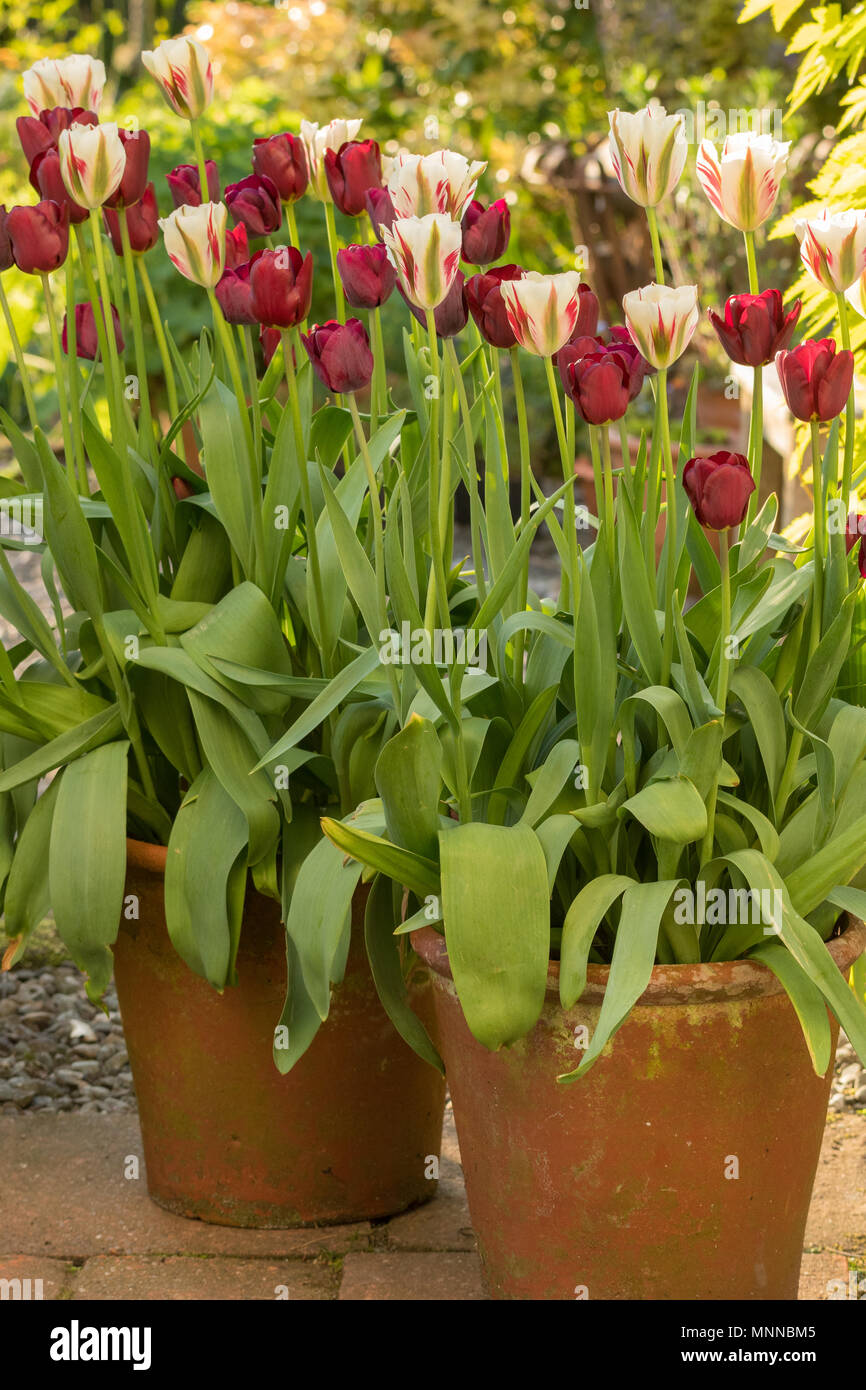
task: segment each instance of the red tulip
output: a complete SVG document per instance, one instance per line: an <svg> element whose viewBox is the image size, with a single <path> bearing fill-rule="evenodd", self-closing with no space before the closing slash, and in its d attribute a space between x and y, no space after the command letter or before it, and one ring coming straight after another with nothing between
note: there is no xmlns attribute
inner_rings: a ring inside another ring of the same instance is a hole
<svg viewBox="0 0 866 1390"><path fill-rule="evenodd" d="M774 359L785 399L791 411L797 419L807 422L814 419L827 423L840 414L844 407L852 386L854 367L853 353L848 350L837 351L834 339L805 341L790 351L780 351Z"/></svg>
<svg viewBox="0 0 866 1390"><path fill-rule="evenodd" d="M731 360L741 365L760 367L773 361L777 352L788 347L802 308L801 300L796 301L789 312L784 311L781 292L776 289L769 289L758 295L748 294L731 296L726 302L723 319L713 311L709 310L709 318L722 346Z"/></svg>
<svg viewBox="0 0 866 1390"><path fill-rule="evenodd" d="M599 303L596 295L587 284L581 283L578 287L578 311L576 323L566 346L577 344L586 339L596 339L599 314ZM556 353L552 357L553 364L558 365L560 355ZM592 351L605 344L598 338Z"/></svg>
<svg viewBox="0 0 866 1390"><path fill-rule="evenodd" d="M643 381L643 372L631 357L616 346L599 345L598 340L585 338L575 344L567 344L558 353L560 374L566 391L571 398L581 418L591 425L600 425L621 419L625 414L629 403L639 391ZM594 346L587 352L590 343Z"/></svg>
<svg viewBox="0 0 866 1390"><path fill-rule="evenodd" d="M70 197L61 174L59 152L54 148L50 148L35 157L30 172L30 182L43 199L51 200L67 208L71 225L79 225L89 218L89 210L74 202Z"/></svg>
<svg viewBox="0 0 866 1390"><path fill-rule="evenodd" d="M469 308L465 287L465 278L462 271L458 270L447 295L433 311L437 336L441 338L450 338L456 336L466 325L469 315ZM426 327L426 313L410 301L398 283L399 291L417 321Z"/></svg>
<svg viewBox="0 0 866 1390"><path fill-rule="evenodd" d="M199 171L197 165L180 165L166 175L175 209L185 205L200 206L202 201ZM208 189L208 201L218 202L220 198L220 184L217 164L209 159L205 164Z"/></svg>
<svg viewBox="0 0 866 1390"><path fill-rule="evenodd" d="M748 461L742 454L719 451L707 458L690 458L682 470L682 483L699 523L709 529L720 531L739 525L745 517L749 498L755 487Z"/></svg>
<svg viewBox="0 0 866 1390"><path fill-rule="evenodd" d="M113 195L107 199L105 205L111 207L124 206L128 207L138 203L143 196L148 183L148 171L150 151L150 137L145 130L129 130L119 127L118 133L126 155L126 161L122 178L119 187Z"/></svg>
<svg viewBox="0 0 866 1390"><path fill-rule="evenodd" d="M14 266L14 258L7 226L8 214L5 205L0 205L0 273Z"/></svg>
<svg viewBox="0 0 866 1390"><path fill-rule="evenodd" d="M93 305L89 301L75 305L76 357L95 361L99 355L99 345ZM119 354L124 351L124 341L117 309L111 304L111 313L115 340ZM65 313L62 330L62 346L64 353L68 354L67 331L67 316Z"/></svg>
<svg viewBox="0 0 866 1390"><path fill-rule="evenodd" d="M308 335L302 335L303 342L315 372L328 390L338 394L353 393L369 385L374 370L374 361L366 331L360 320L351 317L344 325L334 321L314 326Z"/></svg>
<svg viewBox="0 0 866 1390"><path fill-rule="evenodd" d="M278 328L265 325L260 326L259 339L265 367L269 365L275 353L281 342L281 334Z"/></svg>
<svg viewBox="0 0 866 1390"><path fill-rule="evenodd" d="M131 250L135 253L143 253L155 246L159 236L157 203L154 184L150 182L147 186L141 199L125 210ZM118 210L106 207L103 210L104 221L116 254L122 257L123 249Z"/></svg>
<svg viewBox="0 0 866 1390"><path fill-rule="evenodd" d="M380 241L382 240L382 227L391 228L395 219L396 214L391 197L386 188L372 188L367 190L365 197L366 208L375 234Z"/></svg>
<svg viewBox="0 0 866 1390"><path fill-rule="evenodd" d="M10 210L7 220L7 230L11 243L15 264L26 273L41 274L55 270L63 264L68 253L69 223L68 207L51 200L44 200L34 206L15 206Z"/></svg>
<svg viewBox="0 0 866 1390"><path fill-rule="evenodd" d="M639 394L644 378L654 374L656 370L642 355L631 337L627 327L619 325L610 327L607 331L607 341L610 346L615 346L617 350L627 356L632 366L633 380L633 399Z"/></svg>
<svg viewBox="0 0 866 1390"><path fill-rule="evenodd" d="M32 165L37 156L49 149L56 149L59 133L73 124L88 125L98 125L97 114L79 107L69 108L61 106L41 111L38 116L19 117L16 122L17 132L28 166Z"/></svg>
<svg viewBox="0 0 866 1390"><path fill-rule="evenodd" d="M178 501L186 500L194 495L194 490L184 479L174 474L171 479L172 487Z"/></svg>
<svg viewBox="0 0 866 1390"><path fill-rule="evenodd" d="M846 519L846 554L849 554L855 544L866 536L866 514L849 513Z"/></svg>
<svg viewBox="0 0 866 1390"><path fill-rule="evenodd" d="M343 143L337 151L326 149L324 153L324 164L328 186L334 203L344 213L351 216L359 216L367 207L366 194L372 190L380 190L383 185L380 147L374 139L360 141L354 140Z"/></svg>
<svg viewBox="0 0 866 1390"><path fill-rule="evenodd" d="M255 324L257 320L252 307L252 290L250 282L250 264L245 264L234 269L225 271L215 288L215 294L227 322L234 324Z"/></svg>
<svg viewBox="0 0 866 1390"><path fill-rule="evenodd" d="M310 252L304 258L298 249L292 246L283 246L273 250L264 250L257 253L250 262L250 279L252 287L252 308L257 322L275 327L288 328L301 323L308 315L311 301L313 260Z"/></svg>
<svg viewBox="0 0 866 1390"><path fill-rule="evenodd" d="M500 258L506 251L510 235L510 212L505 199L499 199L486 208L480 200L474 198L467 206L461 222L463 236L462 245L462 256L465 261L472 264L485 266Z"/></svg>
<svg viewBox="0 0 866 1390"><path fill-rule="evenodd" d="M244 226L249 237L270 236L280 228L282 217L282 209L277 189L270 177L253 174L234 184L227 186L224 197L225 202L235 220Z"/></svg>
<svg viewBox="0 0 866 1390"><path fill-rule="evenodd" d="M287 132L269 137L258 138L253 141L252 165L256 174L270 178L277 189L279 196L284 203L293 202L302 196L310 182L305 148L301 138Z"/></svg>
<svg viewBox="0 0 866 1390"><path fill-rule="evenodd" d="M516 339L509 324L500 286L503 280L514 280L522 278L525 272L517 265L507 265L493 268L484 273L474 275L465 282L466 301L473 318L485 340L493 346L504 349L515 346Z"/></svg>
<svg viewBox="0 0 866 1390"><path fill-rule="evenodd" d="M371 245L354 245L339 250L337 254L337 264L346 299L351 306L356 308L373 309L385 303L393 291L396 281L396 271L383 244L378 243Z"/></svg>

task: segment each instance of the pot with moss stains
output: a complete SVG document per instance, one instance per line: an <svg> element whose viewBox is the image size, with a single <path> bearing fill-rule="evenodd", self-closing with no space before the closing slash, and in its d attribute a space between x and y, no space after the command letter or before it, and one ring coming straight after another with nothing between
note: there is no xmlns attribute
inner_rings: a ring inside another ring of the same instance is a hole
<svg viewBox="0 0 866 1390"><path fill-rule="evenodd" d="M159 1205L181 1215L224 1225L273 1228L366 1220L392 1215L434 1196L444 1108L444 1079L405 1044L382 1009L368 966L363 937L364 888L353 899L351 944L343 984L334 988L330 1015L291 1072L282 1076L273 1063L274 1028L283 1010L286 984L286 945L277 902L248 891L237 962L238 985L219 993L188 969L171 944L165 923L163 894L166 848L128 840L127 893L138 896L138 919L124 922L115 946L116 985L137 1097L150 1196ZM409 983L411 1003L423 1018L432 1012L431 986L420 966Z"/></svg>
<svg viewBox="0 0 866 1390"><path fill-rule="evenodd" d="M550 963L544 1009L533 1031L507 1049L489 1052L469 1032L452 980L445 939L430 927L413 933L413 947L428 965L434 986L439 1044L449 1082L470 1210L490 1294L496 1299L796 1300L805 1226L824 1128L838 1025L831 1017L831 1061L825 1076L816 1076L796 1013L775 974L757 961L657 966L644 993L593 1068L572 1083L557 1083L557 1075L572 1071L596 1025L609 969L590 964L585 992L573 1009L561 1009L557 962ZM846 972L866 946L866 927L851 919L827 947L840 970Z"/></svg>

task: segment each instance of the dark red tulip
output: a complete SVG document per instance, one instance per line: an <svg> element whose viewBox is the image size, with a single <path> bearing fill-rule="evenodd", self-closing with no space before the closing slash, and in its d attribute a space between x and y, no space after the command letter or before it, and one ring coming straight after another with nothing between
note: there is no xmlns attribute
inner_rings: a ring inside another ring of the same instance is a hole
<svg viewBox="0 0 866 1390"><path fill-rule="evenodd" d="M234 324L256 324L257 320L252 307L252 290L250 282L250 264L244 264L235 269L225 271L215 288L215 294L227 322Z"/></svg>
<svg viewBox="0 0 866 1390"><path fill-rule="evenodd" d="M269 137L258 138L253 141L252 165L255 173L270 178L276 187L280 198L285 203L293 202L302 196L310 182L306 154L303 142L299 137L286 132Z"/></svg>
<svg viewBox="0 0 866 1390"><path fill-rule="evenodd" d="M127 130L121 127L118 133L125 150L126 160L123 176L116 192L107 200L105 205L111 207L124 206L129 207L139 202L143 196L148 183L148 171L150 152L150 137L145 130Z"/></svg>
<svg viewBox="0 0 866 1390"><path fill-rule="evenodd" d="M599 345L598 340L585 338L575 344L566 344L558 353L560 374L566 390L582 419L592 425L600 425L621 419L625 415L629 402L640 389L643 379L643 373L630 357L615 346ZM587 351L590 342L594 347Z"/></svg>
<svg viewBox="0 0 866 1390"><path fill-rule="evenodd" d="M341 145L338 151L326 150L324 156L324 166L329 189L334 203L345 214L356 217L365 211L367 192L382 189L381 151L378 143L373 139L359 141L348 141Z"/></svg>
<svg viewBox="0 0 866 1390"><path fill-rule="evenodd" d="M597 333L599 310L599 303L596 295L588 285L581 283L578 288L578 315L574 328L566 346L578 344L583 340L589 338L594 339ZM552 362L556 367L559 363L559 354L552 354ZM604 346L603 341L597 340L595 347Z"/></svg>
<svg viewBox="0 0 866 1390"><path fill-rule="evenodd" d="M353 245L339 250L337 254L337 264L346 299L351 306L356 308L371 309L381 306L390 296L396 284L396 271L382 242L371 245Z"/></svg>
<svg viewBox="0 0 866 1390"><path fill-rule="evenodd" d="M505 199L499 199L486 208L480 200L472 199L462 217L462 255L464 260L471 264L485 266L505 255L510 235L510 211Z"/></svg>
<svg viewBox="0 0 866 1390"><path fill-rule="evenodd" d="M143 253L155 246L159 236L158 221L158 210L154 184L152 182L147 185L140 200L125 210L131 250L135 253ZM122 256L123 250L118 210L106 207L103 210L104 221L116 255Z"/></svg>
<svg viewBox="0 0 866 1390"><path fill-rule="evenodd" d="M265 367L269 365L275 353L281 342L281 334L280 329L263 324L260 328L259 339Z"/></svg>
<svg viewBox="0 0 866 1390"><path fill-rule="evenodd" d="M5 205L0 205L0 273L14 266L14 258L10 239L7 228L8 214Z"/></svg>
<svg viewBox="0 0 866 1390"><path fill-rule="evenodd" d="M22 271L35 274L50 272L60 267L64 262L68 253L69 225L68 207L51 200L44 200L34 206L15 206L10 210L7 220L7 230L11 243L15 263Z"/></svg>
<svg viewBox="0 0 866 1390"><path fill-rule="evenodd" d="M837 351L835 341L831 339L805 341L792 350L779 352L774 359L785 399L791 411L797 419L806 422L814 419L827 423L840 414L846 403L853 382L854 358L850 350Z"/></svg>
<svg viewBox="0 0 866 1390"><path fill-rule="evenodd" d="M656 370L642 355L632 339L628 329L624 326L612 326L607 330L606 341L608 345L615 346L618 351L626 356L631 364L633 385L633 400L639 393L642 386L643 378L654 374Z"/></svg>
<svg viewBox="0 0 866 1390"><path fill-rule="evenodd" d="M226 187L224 200L232 216L245 227L249 237L261 237L270 236L280 228L282 217L282 208L276 186L270 178L254 174Z"/></svg>
<svg viewBox="0 0 866 1390"><path fill-rule="evenodd" d="M469 308L465 288L465 278L462 271L458 271L446 298L434 310L434 319L437 336L441 338L450 338L456 336L466 325L469 315ZM426 327L426 313L408 299L400 284L397 288L416 320Z"/></svg>
<svg viewBox="0 0 866 1390"><path fill-rule="evenodd" d="M38 116L22 116L17 119L16 126L19 139L29 167L38 155L51 148L56 149L60 132L73 124L88 125L92 126L98 124L98 117L94 112L80 108L58 107L41 111Z"/></svg>
<svg viewBox="0 0 866 1390"><path fill-rule="evenodd" d="M172 487L178 501L186 500L194 495L194 490L184 479L174 474L171 479Z"/></svg>
<svg viewBox="0 0 866 1390"><path fill-rule="evenodd" d="M35 157L30 172L30 182L43 199L51 200L67 208L71 225L79 225L88 219L90 211L76 203L71 199L62 178L58 151L54 148L50 148Z"/></svg>
<svg viewBox="0 0 866 1390"><path fill-rule="evenodd" d="M748 461L742 454L719 451L708 457L689 459L682 470L682 483L699 523L708 529L722 531L740 525L746 514L749 498L755 487Z"/></svg>
<svg viewBox="0 0 866 1390"><path fill-rule="evenodd" d="M506 265L492 268L484 273L477 274L465 281L465 292L469 310L484 339L493 346L504 349L515 346L516 339L509 325L500 288L502 281L522 279L525 273L522 268L515 265Z"/></svg>
<svg viewBox="0 0 866 1390"><path fill-rule="evenodd" d="M725 304L724 319L710 309L709 318L722 346L731 360L741 365L760 367L773 361L777 352L788 347L803 305L798 299L787 314L784 309L781 292L776 289L768 289L759 295L743 294L730 297Z"/></svg>
<svg viewBox="0 0 866 1390"><path fill-rule="evenodd" d="M391 197L386 188L369 188L365 196L366 209L376 236L381 242L382 238L381 227L390 229L395 219L396 214Z"/></svg>
<svg viewBox="0 0 866 1390"><path fill-rule="evenodd" d="M845 535L846 547L846 554L849 554L854 545L866 537L866 514L849 513L846 519L846 531Z"/></svg>
<svg viewBox="0 0 866 1390"><path fill-rule="evenodd" d="M75 305L76 357L95 361L99 355L99 345L93 305L89 301ZM123 353L124 341L117 309L111 304L111 314L115 340L118 352ZM67 315L64 315L62 331L62 347L64 353L68 353L67 332Z"/></svg>
<svg viewBox="0 0 866 1390"><path fill-rule="evenodd" d="M250 279L252 287L252 306L256 321L273 327L288 328L301 323L308 315L311 301L313 260L310 252L304 258L298 249L292 246L283 246L273 250L264 250L257 253L250 262Z"/></svg>
<svg viewBox="0 0 866 1390"><path fill-rule="evenodd" d="M349 318L344 325L334 321L314 326L308 335L302 335L303 342L315 372L328 390L338 394L353 393L369 385L374 370L374 360L365 328L358 318Z"/></svg>
<svg viewBox="0 0 866 1390"><path fill-rule="evenodd" d="M250 260L249 245L246 229L242 222L235 227L226 231L225 270L232 270L236 269L241 265L247 264Z"/></svg>
<svg viewBox="0 0 866 1390"><path fill-rule="evenodd" d="M185 205L199 206L202 201L199 171L197 165L179 165L166 176L175 209ZM208 188L208 201L215 202L220 201L220 181L216 163L208 159L205 163Z"/></svg>

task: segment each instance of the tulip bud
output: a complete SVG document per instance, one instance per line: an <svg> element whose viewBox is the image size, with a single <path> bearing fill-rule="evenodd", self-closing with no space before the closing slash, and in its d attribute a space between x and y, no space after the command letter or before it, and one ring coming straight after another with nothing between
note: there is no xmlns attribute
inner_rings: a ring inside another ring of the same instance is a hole
<svg viewBox="0 0 866 1390"><path fill-rule="evenodd" d="M428 155L401 154L395 159L386 185L398 218L422 218L432 214L444 214L457 221L462 217L466 206L474 196L478 178L486 167L486 161L469 162L464 156L448 150L440 150Z"/></svg>
<svg viewBox="0 0 866 1390"><path fill-rule="evenodd" d="M845 542L846 554L850 554L851 550L858 541L862 541L866 534L866 514L849 513L846 519Z"/></svg>
<svg viewBox="0 0 866 1390"><path fill-rule="evenodd" d="M382 228L392 228L396 213L389 193L384 189L369 189L366 194L365 201L368 214L374 233L381 243L383 239Z"/></svg>
<svg viewBox="0 0 866 1390"><path fill-rule="evenodd" d="M469 315L469 309L465 291L465 279L462 271L458 270L454 280L446 296L434 310L434 323L437 336L444 339L453 337L460 333L466 325ZM419 323L426 325L426 316L419 308L411 303L402 288L398 286L400 293L406 301L410 310Z"/></svg>
<svg viewBox="0 0 866 1390"><path fill-rule="evenodd" d="M822 422L828 422L837 417L844 408L852 386L854 367L853 353L848 350L837 351L835 341L831 339L805 341L789 351L780 351L775 359L782 390L789 408L797 419L806 422L816 419Z"/></svg>
<svg viewBox="0 0 866 1390"><path fill-rule="evenodd" d="M670 195L680 180L688 152L683 116L679 114L668 115L664 107L646 107L635 113L627 113L617 110L609 113L611 159L616 177L627 196L642 207L655 207Z"/></svg>
<svg viewBox="0 0 866 1390"><path fill-rule="evenodd" d="M250 280L252 288L252 310L258 323L278 328L290 328L300 323L308 316L311 301L313 260L310 252L304 257L294 246L282 246L274 250L264 250L257 253L250 262Z"/></svg>
<svg viewBox="0 0 866 1390"><path fill-rule="evenodd" d="M169 187L175 209L184 206L200 206L202 201L199 171L197 165L180 165L165 176ZM208 200L213 203L220 201L220 181L216 162L207 159L205 166L208 189Z"/></svg>
<svg viewBox="0 0 866 1390"><path fill-rule="evenodd" d="M682 483L699 523L707 529L722 531L740 525L746 515L749 498L756 486L748 461L743 455L722 450L707 457L689 459L682 470Z"/></svg>
<svg viewBox="0 0 866 1390"><path fill-rule="evenodd" d="M515 265L507 265L492 268L467 280L465 286L466 299L473 318L479 330L486 341L497 348L508 349L516 345L516 339L511 327L501 291L501 281L522 279L525 273L522 268Z"/></svg>
<svg viewBox="0 0 866 1390"><path fill-rule="evenodd" d="M279 328L262 324L260 328L259 339L265 367L268 367L281 342L281 333Z"/></svg>
<svg viewBox="0 0 866 1390"><path fill-rule="evenodd" d="M76 356L81 359L96 360L99 355L98 333L92 304L89 301L75 305ZM123 352L125 346L118 313L116 307L111 304L111 315L115 340L119 354ZM64 353L68 355L67 327L67 316L65 313L62 330L62 348Z"/></svg>
<svg viewBox="0 0 866 1390"><path fill-rule="evenodd" d="M12 267L15 263L7 225L8 219L8 213L5 205L0 205L0 273Z"/></svg>
<svg viewBox="0 0 866 1390"><path fill-rule="evenodd" d="M722 346L731 360L741 365L760 367L773 361L777 352L788 347L802 308L801 301L796 301L789 312L785 312L780 291L776 289L769 289L757 295L747 294L731 296L726 302L723 320L712 310L707 313Z"/></svg>
<svg viewBox="0 0 866 1390"><path fill-rule="evenodd" d="M186 480L174 474L171 479L172 488L178 501L182 501L194 496L194 490Z"/></svg>
<svg viewBox="0 0 866 1390"><path fill-rule="evenodd" d="M81 206L92 210L100 207L119 189L126 165L126 154L116 124L91 126L74 124L59 134L58 141L61 174L69 196Z"/></svg>
<svg viewBox="0 0 866 1390"><path fill-rule="evenodd" d="M213 77L211 64L207 50L192 38L181 37L164 41L153 51L142 52L141 59L143 65L159 83L169 104L177 114L191 120L200 117L210 104L213 96Z"/></svg>
<svg viewBox="0 0 866 1390"><path fill-rule="evenodd" d="M35 274L49 273L64 264L68 252L69 222L68 208L50 200L45 200L34 206L15 206L8 212L6 227L15 263L22 271Z"/></svg>
<svg viewBox="0 0 866 1390"><path fill-rule="evenodd" d="M39 116L40 112L56 107L79 108L94 112L98 111L106 79L105 67L102 61L87 55L70 55L62 59L41 59L23 73L23 88L25 97L34 116Z"/></svg>
<svg viewBox="0 0 866 1390"><path fill-rule="evenodd" d="M743 231L754 231L766 222L774 208L787 162L790 142L775 142L770 136L745 132L726 136L720 157L712 142L705 139L700 143L696 164L697 177L709 201L719 215L731 225Z"/></svg>
<svg viewBox="0 0 866 1390"><path fill-rule="evenodd" d="M125 153L125 166L121 180L116 192L104 201L111 207L122 206L129 207L135 204L143 197L148 181L148 170L150 150L150 137L145 130L127 130L119 127L118 134Z"/></svg>
<svg viewBox="0 0 866 1390"><path fill-rule="evenodd" d="M382 187L381 149L375 140L347 141L337 152L326 150L323 158L328 187L334 204L346 215L357 216L366 210L366 192Z"/></svg>
<svg viewBox="0 0 866 1390"><path fill-rule="evenodd" d="M126 210L126 217L131 251L140 254L152 249L158 239L158 210L154 184L149 182L141 199ZM123 248L119 217L119 213L115 210L107 207L103 211L104 220L115 254L119 256L123 256Z"/></svg>
<svg viewBox="0 0 866 1390"><path fill-rule="evenodd" d="M391 229L382 227L384 241L396 269L398 278L409 300L423 309L434 309L446 296L458 272L461 246L461 230L459 224L446 215L430 214L421 217L396 218Z"/></svg>
<svg viewBox="0 0 866 1390"><path fill-rule="evenodd" d="M509 323L518 343L528 351L539 356L550 357L562 348L574 330L579 312L579 274L576 270L554 275L545 275L530 271L521 279L502 281L501 288Z"/></svg>
<svg viewBox="0 0 866 1390"><path fill-rule="evenodd" d="M89 210L75 202L69 196L62 176L59 152L55 149L50 147L34 159L30 172L30 183L40 195L43 200L51 200L68 209L70 225L79 225L89 218Z"/></svg>
<svg viewBox="0 0 866 1390"><path fill-rule="evenodd" d="M684 286L676 288L653 284L626 294L623 299L623 307L629 332L633 341L645 359L656 368L665 369L672 365L683 353L691 340L698 322L698 292L696 286Z"/></svg>
<svg viewBox="0 0 866 1390"><path fill-rule="evenodd" d="M592 425L602 425L621 419L625 414L629 403L639 394L644 378L642 359L635 353L629 353L616 344L606 345L595 339L585 338L575 343L567 343L559 352L559 370L565 389L583 420Z"/></svg>
<svg viewBox="0 0 866 1390"><path fill-rule="evenodd" d="M369 309L377 308L387 301L393 291L396 281L396 271L383 244L378 243L373 245L355 245L340 249L337 253L337 265L346 298L351 307Z"/></svg>
<svg viewBox="0 0 866 1390"><path fill-rule="evenodd" d="M225 239L227 212L225 205L220 203L205 203L198 207L184 206L173 211L168 218L159 220L169 258L184 277L206 288L213 288L222 276L225 260Z"/></svg>
<svg viewBox="0 0 866 1390"><path fill-rule="evenodd" d="M485 266L500 258L506 251L510 235L510 212L505 199L499 199L487 208L478 199L473 199L467 206L462 219L462 254L465 261L472 264Z"/></svg>
<svg viewBox="0 0 866 1390"><path fill-rule="evenodd" d="M215 288L215 293L224 317L228 323L250 325L257 323L257 319L252 307L252 289L250 281L250 264L244 264L233 270L226 270Z"/></svg>
<svg viewBox="0 0 866 1390"><path fill-rule="evenodd" d="M250 259L248 238L246 228L240 222L235 228L229 229L226 233L225 270L233 270L248 263Z"/></svg>
<svg viewBox="0 0 866 1390"><path fill-rule="evenodd" d="M832 212L825 208L817 218L795 220L794 226L800 245L801 260L808 271L824 288L836 294L845 292L854 286L866 269L866 210Z"/></svg>
<svg viewBox="0 0 866 1390"><path fill-rule="evenodd" d="M50 149L56 150L60 131L66 129L72 124L95 125L99 122L95 112L76 107L71 109L64 106L43 110L34 116L20 117L15 121L20 142L28 165L32 167L34 160L41 154Z"/></svg>
<svg viewBox="0 0 866 1390"><path fill-rule="evenodd" d="M309 335L300 335L314 370L327 389L337 394L353 393L369 385L374 370L374 361L366 331L359 319L349 318L344 325L332 320L321 326L315 325Z"/></svg>
<svg viewBox="0 0 866 1390"><path fill-rule="evenodd" d="M301 197L306 190L309 180L306 152L301 138L287 132L269 137L256 138L253 143L252 165L255 173L271 178L283 203L291 203Z"/></svg>
<svg viewBox="0 0 866 1390"><path fill-rule="evenodd" d="M311 192L323 202L331 201L324 161L326 150L337 151L347 142L355 140L362 125L362 118L348 120L336 119L321 128L315 123L305 121L301 123L301 137L305 149Z"/></svg>
<svg viewBox="0 0 866 1390"><path fill-rule="evenodd" d="M227 186L225 192L225 202L232 216L245 227L249 237L268 237L279 229L282 219L282 208L276 186L268 177L254 174L236 183Z"/></svg>

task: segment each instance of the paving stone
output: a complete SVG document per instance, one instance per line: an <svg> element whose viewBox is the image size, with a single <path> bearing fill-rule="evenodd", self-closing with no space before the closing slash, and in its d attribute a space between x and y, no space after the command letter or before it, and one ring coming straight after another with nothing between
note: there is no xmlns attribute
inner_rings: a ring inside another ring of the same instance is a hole
<svg viewBox="0 0 866 1390"><path fill-rule="evenodd" d="M405 1253L377 1252L366 1254L349 1254L345 1258L339 1296L340 1301L476 1301L485 1299L481 1278L480 1261L476 1254L449 1252L433 1253Z"/></svg>
<svg viewBox="0 0 866 1390"><path fill-rule="evenodd" d="M472 1251L476 1248L461 1170L458 1164L443 1157L437 1193L433 1200L391 1220L386 1226L388 1245L402 1249L437 1251Z"/></svg>
<svg viewBox="0 0 866 1390"><path fill-rule="evenodd" d="M842 1281L843 1286L847 1285L848 1275L848 1261L843 1255L828 1251L808 1251L803 1255L798 1296L799 1301L826 1301L834 1288L834 1281Z"/></svg>
<svg viewBox="0 0 866 1390"><path fill-rule="evenodd" d="M58 1300L71 1282L73 1272L65 1261L19 1254L0 1254L0 1300L18 1297L33 1299ZM20 1281L18 1286L10 1281Z"/></svg>
<svg viewBox="0 0 866 1390"><path fill-rule="evenodd" d="M269 1259L235 1259L220 1257L102 1257L87 1259L75 1281L71 1300L276 1300L324 1300L335 1296L335 1276L329 1268L300 1260L280 1261Z"/></svg>

